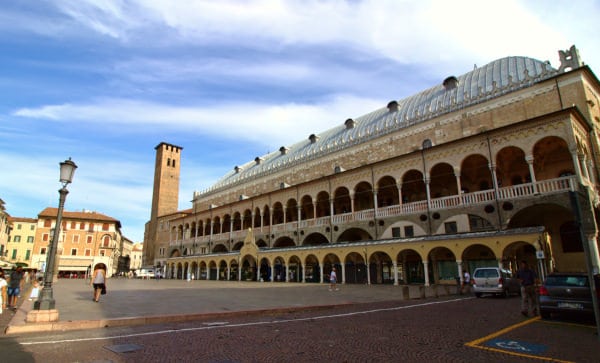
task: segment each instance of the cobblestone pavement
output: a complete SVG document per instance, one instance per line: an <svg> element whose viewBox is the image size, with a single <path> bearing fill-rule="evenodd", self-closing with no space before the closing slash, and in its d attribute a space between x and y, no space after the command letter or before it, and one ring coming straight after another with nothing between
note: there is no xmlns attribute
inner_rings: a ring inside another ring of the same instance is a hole
<svg viewBox="0 0 600 363"><path fill-rule="evenodd" d="M314 287L294 286L279 289L259 288L250 285L230 286L225 289L199 284L193 290L205 289L208 295L218 295L240 300L232 305L241 304L245 297L253 297L246 305L257 307L261 299L289 302L284 296L303 296L304 302L323 297L318 308L297 306L289 309L264 310L259 313L208 314L191 321L77 331L25 334L3 337L0 342L3 355L6 347L17 351L14 355L21 361L59 362L298 362L318 361L345 362L412 362L425 361L462 362L526 362L545 361L598 362L600 346L594 327L526 319L519 314L519 299L457 297L453 296L424 299L391 299L395 287L379 286L342 286L347 295L330 292L322 285ZM156 290L165 295L175 295L179 282L168 283ZM177 299L147 302L151 305L169 305L170 310L178 310ZM364 298L364 291L374 296L373 301L357 301ZM348 302L341 304L325 304L338 300ZM130 290L131 297L137 295L135 290ZM183 297L179 303L189 301Z"/></svg>

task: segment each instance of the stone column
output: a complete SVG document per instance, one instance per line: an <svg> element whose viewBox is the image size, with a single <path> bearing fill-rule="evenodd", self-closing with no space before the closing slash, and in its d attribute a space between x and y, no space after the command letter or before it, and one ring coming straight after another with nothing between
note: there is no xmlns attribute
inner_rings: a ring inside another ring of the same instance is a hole
<svg viewBox="0 0 600 363"><path fill-rule="evenodd" d="M306 283L306 265L304 264L300 265L302 266L302 283Z"/></svg>
<svg viewBox="0 0 600 363"><path fill-rule="evenodd" d="M324 283L323 272L323 265L321 264L319 264L320 274L320 282L321 284Z"/></svg>
<svg viewBox="0 0 600 363"><path fill-rule="evenodd" d="M429 207L431 207L431 203L430 186L430 180L428 176L429 175L426 175L424 180L426 189L426 193L427 203Z"/></svg>
<svg viewBox="0 0 600 363"><path fill-rule="evenodd" d="M393 261L394 280L394 284L396 287L399 283L398 278L397 264L397 261Z"/></svg>
<svg viewBox="0 0 600 363"><path fill-rule="evenodd" d="M429 261L423 261L424 275L425 280L424 282L424 286L430 286L429 279L428 262Z"/></svg>

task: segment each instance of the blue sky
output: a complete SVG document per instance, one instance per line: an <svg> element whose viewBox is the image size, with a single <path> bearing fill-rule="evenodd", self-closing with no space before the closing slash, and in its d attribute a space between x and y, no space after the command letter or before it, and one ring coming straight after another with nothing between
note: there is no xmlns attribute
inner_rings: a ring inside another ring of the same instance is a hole
<svg viewBox="0 0 600 363"><path fill-rule="evenodd" d="M600 1L425 1L380 0L364 1L289 1L57 0L51 1L17 0L2 3L0 16L0 194L11 216L35 218L42 209L58 206L58 163L70 157L79 165L64 209L71 211L90 209L121 220L123 235L138 243L143 240L144 225L150 216L155 146L163 141L182 146L180 209L190 208L193 191L206 189L233 167L364 114L442 82L448 75L458 76L501 57L519 55L549 61L557 69L559 65L557 51L576 45L584 62L600 75L600 48L597 35Z"/></svg>

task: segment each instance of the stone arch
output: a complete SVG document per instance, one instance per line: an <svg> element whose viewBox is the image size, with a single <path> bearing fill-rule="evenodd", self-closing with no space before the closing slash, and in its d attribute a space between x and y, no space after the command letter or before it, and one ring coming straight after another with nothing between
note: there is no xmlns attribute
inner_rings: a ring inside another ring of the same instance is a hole
<svg viewBox="0 0 600 363"><path fill-rule="evenodd" d="M396 180L390 176L383 176L377 183L377 203L379 208L382 208L390 206L399 204L399 193Z"/></svg>
<svg viewBox="0 0 600 363"><path fill-rule="evenodd" d="M493 180L489 164L489 160L484 156L480 154L472 154L463 159L460 170L460 179L462 192L469 193L486 190L493 189Z"/></svg>
<svg viewBox="0 0 600 363"><path fill-rule="evenodd" d="M349 190L345 187L340 187L335 190L334 195L334 214L343 214L351 212L351 200Z"/></svg>
<svg viewBox="0 0 600 363"><path fill-rule="evenodd" d="M264 209L263 218L263 226L270 226L270 209L268 205L265 205Z"/></svg>
<svg viewBox="0 0 600 363"><path fill-rule="evenodd" d="M371 284L393 284L394 280L394 274L393 263L391 258L386 252L380 251L375 251L370 254L369 259L369 270L370 280Z"/></svg>
<svg viewBox="0 0 600 363"><path fill-rule="evenodd" d="M569 207L552 203L541 203L543 204L532 205L517 211L511 218L508 224L508 228L519 228L541 226L548 232L551 243L551 251L556 263L555 268L560 271L579 271L585 264L585 256L581 249L573 251L569 246L573 241L571 237L577 238L576 243L581 242L578 228L569 228L567 224L575 222L573 210Z"/></svg>
<svg viewBox="0 0 600 363"><path fill-rule="evenodd" d="M472 276L474 270L479 267L498 267L499 263L498 263L500 256L496 256L493 250L489 247L485 245L476 243L468 246L463 252L461 257L463 270L467 270Z"/></svg>
<svg viewBox="0 0 600 363"><path fill-rule="evenodd" d="M268 245L266 241L264 239L260 238L260 239L256 241L257 248L258 247L268 247Z"/></svg>
<svg viewBox="0 0 600 363"><path fill-rule="evenodd" d="M246 256L242 257L240 262L241 264L240 269L241 267L241 281L257 281L257 262L254 257L249 255L244 255Z"/></svg>
<svg viewBox="0 0 600 363"><path fill-rule="evenodd" d="M316 217L318 218L322 217L329 216L331 215L330 200L329 193L322 191L317 194L317 213Z"/></svg>
<svg viewBox="0 0 600 363"><path fill-rule="evenodd" d="M220 234L222 230L221 220L219 216L218 216L214 218L213 230L213 234Z"/></svg>
<svg viewBox="0 0 600 363"><path fill-rule="evenodd" d="M272 217L273 225L281 224L284 223L284 215L283 206L281 202L276 202L273 206L273 210Z"/></svg>
<svg viewBox="0 0 600 363"><path fill-rule="evenodd" d="M554 136L550 136L541 139L533 145L534 169L536 180L544 180L551 179L567 175L575 175L575 169L570 151L567 142L562 138Z"/></svg>
<svg viewBox="0 0 600 363"><path fill-rule="evenodd" d="M454 168L449 163L437 163L431 168L430 175L430 193L432 198L439 198L458 194L456 178Z"/></svg>
<svg viewBox="0 0 600 363"><path fill-rule="evenodd" d="M235 212L233 215L232 220L232 227L233 225L232 231L237 231L242 230L242 220L241 215L239 212Z"/></svg>
<svg viewBox="0 0 600 363"><path fill-rule="evenodd" d="M329 253L324 256L323 261L323 272L324 282L329 282L329 277L333 268L334 268L335 266L339 281L342 269L341 268L340 258L334 253Z"/></svg>
<svg viewBox="0 0 600 363"><path fill-rule="evenodd" d="M228 250L226 246L222 243L215 244L211 252L214 253L224 253L228 252Z"/></svg>
<svg viewBox="0 0 600 363"><path fill-rule="evenodd" d="M256 207L254 211L255 214L254 215L253 227L256 228L260 228L261 226L261 213L260 208Z"/></svg>
<svg viewBox="0 0 600 363"><path fill-rule="evenodd" d="M411 284L416 283L423 284L425 280L424 270L422 261L422 257L415 249L406 249L401 251L400 251L397 257L397 261L399 276L399 281L404 284Z"/></svg>
<svg viewBox="0 0 600 363"><path fill-rule="evenodd" d="M513 146L509 146L501 149L496 156L496 163L497 177L499 186L504 187L516 185L531 182L531 178L528 165L526 160L524 151L520 148Z"/></svg>
<svg viewBox="0 0 600 363"><path fill-rule="evenodd" d="M242 249L240 248L242 248L244 244L243 241L239 241L235 243L232 248L232 251L238 251Z"/></svg>
<svg viewBox="0 0 600 363"><path fill-rule="evenodd" d="M265 257L264 257L260 259L260 281L271 281L271 278L272 274L270 261Z"/></svg>
<svg viewBox="0 0 600 363"><path fill-rule="evenodd" d="M208 235L207 236L211 234L211 219L206 219L204 230L204 235Z"/></svg>
<svg viewBox="0 0 600 363"><path fill-rule="evenodd" d="M273 247L277 248L286 247L292 247L296 246L296 245L293 239L287 236L283 236L276 239L276 240L273 245Z"/></svg>
<svg viewBox="0 0 600 363"><path fill-rule="evenodd" d="M536 247L531 244L524 241L516 241L507 245L502 252L501 262L503 268L510 270L515 274L519 268L519 261L526 260L528 265L534 269L537 269ZM538 270L538 276L542 276L539 272ZM551 260L551 256L549 256Z"/></svg>
<svg viewBox="0 0 600 363"><path fill-rule="evenodd" d="M459 276L455 253L447 247L443 246L439 246L434 248L428 253L429 269L429 273L430 279L435 283L444 282L453 284L455 280Z"/></svg>
<svg viewBox="0 0 600 363"><path fill-rule="evenodd" d="M296 199L292 198L287 201L286 206L286 222L293 222L298 221L298 204Z"/></svg>
<svg viewBox="0 0 600 363"><path fill-rule="evenodd" d="M280 282L284 282L286 281L285 277L286 271L286 264L285 260L282 256L278 256L273 259L273 280L271 281Z"/></svg>
<svg viewBox="0 0 600 363"><path fill-rule="evenodd" d="M291 282L301 282L302 276L302 265L300 257L295 255L293 255L289 257L288 264L288 281Z"/></svg>
<svg viewBox="0 0 600 363"><path fill-rule="evenodd" d="M373 238L368 232L363 229L359 228L350 228L342 232L338 238L336 242L355 242L372 240Z"/></svg>
<svg viewBox="0 0 600 363"><path fill-rule="evenodd" d="M183 275L184 273L183 268L183 264L180 262L178 263L177 264L176 274L175 278L180 280L183 279Z"/></svg>
<svg viewBox="0 0 600 363"><path fill-rule="evenodd" d="M229 280L228 271L228 266L226 261L224 260L220 260L218 264L219 268L219 280Z"/></svg>
<svg viewBox="0 0 600 363"><path fill-rule="evenodd" d="M362 181L355 186L354 191L354 211L368 210L374 208L374 200L373 187L370 183Z"/></svg>
<svg viewBox="0 0 600 363"><path fill-rule="evenodd" d="M363 255L357 252L351 252L346 256L344 260L345 268L345 282L348 283L367 284L367 268L364 257Z"/></svg>
<svg viewBox="0 0 600 363"><path fill-rule="evenodd" d="M226 233L231 232L231 225L232 217L229 215L231 214L225 214L223 217L223 221L221 229L221 233Z"/></svg>
<svg viewBox="0 0 600 363"><path fill-rule="evenodd" d="M316 232L308 235L307 235L302 244L303 246L307 246L324 245L329 244L329 239L328 241L327 237L320 233Z"/></svg>
<svg viewBox="0 0 600 363"><path fill-rule="evenodd" d="M253 224L252 213L250 209L246 209L243 214L242 227L243 230L246 230L253 227Z"/></svg>
<svg viewBox="0 0 600 363"><path fill-rule="evenodd" d="M426 190L423 174L422 172L415 169L411 169L405 173L402 178L402 188L401 186L402 193L403 203L407 203L419 201L427 199Z"/></svg>
<svg viewBox="0 0 600 363"><path fill-rule="evenodd" d="M315 219L314 218L314 206L312 198L310 195L306 195L301 198L300 204L301 210L301 220Z"/></svg>
<svg viewBox="0 0 600 363"><path fill-rule="evenodd" d="M318 283L321 281L320 264L319 260L317 256L313 254L309 254L305 259L306 272L305 275L305 280L308 284L308 282Z"/></svg>

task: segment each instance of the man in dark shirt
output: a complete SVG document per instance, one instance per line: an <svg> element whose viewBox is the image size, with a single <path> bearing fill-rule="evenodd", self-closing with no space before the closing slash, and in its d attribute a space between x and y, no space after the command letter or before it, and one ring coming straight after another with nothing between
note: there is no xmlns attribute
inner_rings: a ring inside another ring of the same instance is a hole
<svg viewBox="0 0 600 363"><path fill-rule="evenodd" d="M16 309L17 299L20 295L20 293L22 286L23 278L23 274L22 267L18 266L16 270L11 273L7 291L8 295L8 305L14 309Z"/></svg>
<svg viewBox="0 0 600 363"><path fill-rule="evenodd" d="M536 282L537 278L536 272L529 268L526 261L520 261L520 268L516 276L521 283L521 312L524 316L528 316L530 311L532 312L534 316L537 315L537 301L535 287Z"/></svg>

